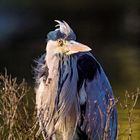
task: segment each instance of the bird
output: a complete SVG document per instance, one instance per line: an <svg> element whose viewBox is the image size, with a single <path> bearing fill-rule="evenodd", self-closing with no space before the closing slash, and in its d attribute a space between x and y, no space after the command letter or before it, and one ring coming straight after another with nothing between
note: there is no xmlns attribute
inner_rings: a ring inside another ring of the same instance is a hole
<svg viewBox="0 0 140 140"><path fill-rule="evenodd" d="M37 118L39 126L38 133L43 135L44 140L115 140L117 136L117 116L116 101L114 97L112 88L108 79L101 65L96 59L92 53L92 49L88 46L84 44L77 41L76 35L70 26L64 21L54 20L57 24L55 30L51 31L47 34L46 45L46 49L44 53L36 61L36 65L34 69L35 79L36 104L37 114Z"/></svg>

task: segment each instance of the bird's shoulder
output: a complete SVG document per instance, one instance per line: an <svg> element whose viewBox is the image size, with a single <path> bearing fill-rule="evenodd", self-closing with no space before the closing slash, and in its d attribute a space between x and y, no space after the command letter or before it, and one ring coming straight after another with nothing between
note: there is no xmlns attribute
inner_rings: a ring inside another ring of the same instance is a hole
<svg viewBox="0 0 140 140"><path fill-rule="evenodd" d="M80 54L78 57L77 62L78 73L80 76L81 74L84 79L93 80L98 70L99 73L101 73L101 69L99 64L95 58L94 58L92 54L86 53L82 53L84 54Z"/></svg>

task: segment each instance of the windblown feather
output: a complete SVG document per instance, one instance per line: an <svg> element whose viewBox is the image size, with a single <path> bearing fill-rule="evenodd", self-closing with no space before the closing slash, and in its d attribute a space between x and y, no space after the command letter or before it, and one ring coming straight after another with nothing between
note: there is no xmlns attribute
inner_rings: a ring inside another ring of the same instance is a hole
<svg viewBox="0 0 140 140"><path fill-rule="evenodd" d="M59 28L55 30L60 30L60 32L65 34L66 36L67 37L70 33L72 29L70 27L65 21L62 22L58 20L54 20L58 23L56 26L57 27L58 25Z"/></svg>
<svg viewBox="0 0 140 140"><path fill-rule="evenodd" d="M57 23L56 27L59 27L53 31L49 32L47 35L47 40L56 40L60 38L62 38L66 40L76 40L76 36L72 29L70 27L65 21L61 22L62 21L55 20L58 24Z"/></svg>
<svg viewBox="0 0 140 140"><path fill-rule="evenodd" d="M38 113L38 117L41 123L42 131L46 130L45 131L45 137L46 137L50 138L53 134L57 130L65 132L65 137L67 137L67 139L71 139L73 136L75 131L79 116L79 102L77 96L77 83L78 77L77 68L77 64L74 57L68 56L62 56L58 55L56 56L58 61L56 62L55 67L57 69L57 73L53 73L53 76L50 76L51 72L48 76L46 81L41 80L43 76L40 77L40 79L39 88L36 90L37 94L36 98L37 102ZM54 79L49 79L49 77L51 77ZM71 132L71 135L67 134ZM38 62L39 64L40 66L40 62ZM38 98L40 102L38 102ZM73 67L70 66L72 65Z"/></svg>

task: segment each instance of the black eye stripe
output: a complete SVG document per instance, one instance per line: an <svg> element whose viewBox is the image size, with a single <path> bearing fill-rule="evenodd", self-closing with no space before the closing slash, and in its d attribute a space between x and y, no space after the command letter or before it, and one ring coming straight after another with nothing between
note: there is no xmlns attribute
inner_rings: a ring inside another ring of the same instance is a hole
<svg viewBox="0 0 140 140"><path fill-rule="evenodd" d="M56 30L54 31L50 31L47 35L47 40L55 40L56 41L58 39L64 39L69 41L72 40L76 40L76 36L74 32L72 30L68 36L67 36L63 33L60 32L60 30Z"/></svg>

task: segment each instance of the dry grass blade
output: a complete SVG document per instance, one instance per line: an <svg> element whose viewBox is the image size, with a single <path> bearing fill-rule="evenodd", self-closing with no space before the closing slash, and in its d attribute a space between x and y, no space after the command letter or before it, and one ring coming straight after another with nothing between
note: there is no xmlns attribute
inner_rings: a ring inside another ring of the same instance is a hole
<svg viewBox="0 0 140 140"><path fill-rule="evenodd" d="M137 92L128 93L128 91L125 92L125 96L124 101L123 103L120 103L121 108L127 112L128 128L129 129L126 129L119 134L119 138L127 133L128 135L128 140L132 140L133 138L132 134L133 130L132 131L132 126L136 119L139 119L139 116L136 116L134 113L135 108L138 101L138 99L140 95L140 90L139 88L135 91Z"/></svg>
<svg viewBox="0 0 140 140"><path fill-rule="evenodd" d="M34 96L32 96L29 88L24 79L21 83L17 83L17 79L7 75L7 72L5 72L5 75L0 75L0 139L3 140L14 140L20 139L18 140L27 139L35 139L35 135L37 127L37 125L34 126L34 129L31 129L33 125L33 124L37 124L35 122L36 118L35 120L36 113L35 112Z"/></svg>

